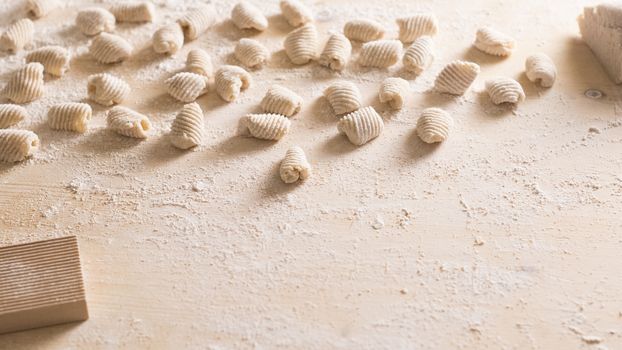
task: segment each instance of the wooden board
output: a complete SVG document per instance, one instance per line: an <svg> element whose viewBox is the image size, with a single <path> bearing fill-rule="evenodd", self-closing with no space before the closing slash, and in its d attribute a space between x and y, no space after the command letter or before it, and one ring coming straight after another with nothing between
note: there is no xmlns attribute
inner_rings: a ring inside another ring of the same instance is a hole
<svg viewBox="0 0 622 350"><path fill-rule="evenodd" d="M43 149L34 159L17 166L0 166L0 244L11 244L72 234L79 236L91 317L88 322L0 336L0 348L91 349L182 348L197 349L465 348L518 349L621 349L622 275L618 274L622 207L620 87L613 85L579 36L575 19L587 1L370 1L309 1L323 40L329 30L340 30L347 19L370 17L387 25L387 38L398 35L393 19L420 10L434 11L440 22L435 63L418 78L405 74L398 65L387 70L363 69L352 63L339 75L314 65L294 67L282 51L282 39L291 28L278 14L278 2L258 3L269 16L270 28L263 34L239 31L227 19L233 2L215 1L222 22L171 58L155 55L148 46L151 34L191 5L157 0L158 22L140 25L119 24L117 31L134 45L136 54L129 61L110 67L96 64L85 54L89 39L78 33L72 23L78 8L88 4L71 0L64 9L36 22L38 46L63 43L75 56L69 73L61 79L47 79L45 96L27 107L34 118L21 126L39 133ZM215 66L236 61L230 56L237 39L250 36L263 42L273 54L267 67L253 72L253 86L234 103L225 103L212 92L197 100L206 114L206 145L192 153L173 150L165 136L180 104L167 95L161 82L183 66L188 50L199 46L211 53ZM84 135L54 132L45 126L45 110L54 103L85 99L87 75L106 71L126 78L134 90L127 106L150 115L155 133L143 143L106 132L103 107L95 105L91 130ZM386 121L383 136L357 149L336 131L335 118L321 93L324 87L339 78L353 81L361 88L365 104L376 108ZM274 83L286 85L304 98L303 110L292 120L292 131L278 143L235 137L238 118L256 110L263 94ZM454 58L476 61L483 71L465 97L453 98L428 92L438 71ZM424 145L413 132L420 111L433 105L446 109L456 122L447 143L437 146ZM523 85L528 99L514 111L492 106L483 88L486 79L500 75L515 78ZM478 26L487 24L517 38L517 50L507 60L486 56L470 46ZM314 167L313 176L303 185L284 185L278 177L278 164L288 147L300 144ZM541 89L528 82L523 73L525 57L536 52L545 52L556 62L560 76L553 89ZM376 90L386 76L404 76L414 91L404 110L395 113L379 103ZM1 57L0 79L4 82L21 63L24 53ZM1 25L22 15L21 0L0 4ZM599 99L586 98L586 89L597 89L605 95Z"/></svg>

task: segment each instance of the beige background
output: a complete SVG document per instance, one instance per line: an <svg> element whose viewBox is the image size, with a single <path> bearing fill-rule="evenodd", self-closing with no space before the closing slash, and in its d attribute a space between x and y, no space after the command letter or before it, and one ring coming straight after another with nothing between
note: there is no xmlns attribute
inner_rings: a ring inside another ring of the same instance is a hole
<svg viewBox="0 0 622 350"><path fill-rule="evenodd" d="M333 349L622 349L621 203L622 193L622 122L619 87L612 85L586 45L579 38L575 18L587 2L572 0L530 1L307 1L317 17L323 44L329 30L340 30L347 19L371 17L387 25L387 37L396 37L395 18L419 10L432 10L440 19L436 62L419 77L407 76L398 65L388 70L360 69L354 62L340 75L313 64L293 68L281 49L284 36L291 29L278 14L278 1L255 1L269 17L270 29L261 34L238 31L227 18L233 2L217 1L221 23L170 59L156 55L150 48L150 36L160 25L174 20L194 3L177 0L157 1L158 21L142 25L119 24L117 31L134 44L137 54L122 65L99 66L86 54L88 41L72 24L77 10L92 3L68 0L66 8L36 22L37 38L34 47L60 43L74 53L70 72L60 79L47 79L45 97L27 106L33 119L18 126L37 131L42 141L41 151L31 160L17 165L0 165L0 244L8 244L73 234L79 237L91 319L86 322L0 336L1 349ZM181 152L171 147L164 135L181 104L166 95L161 81L183 67L186 53L193 47L207 48L217 65L234 62L230 55L236 40L246 35L260 40L274 53L267 68L253 72L254 84L238 101L227 105L212 92L198 100L205 112L207 143L197 151ZM91 131L83 135L49 131L44 122L47 108L55 103L85 99L87 75L107 71L123 76L134 88L127 105L149 115L155 127L153 136L141 143L104 130L104 108L95 105ZM334 116L321 94L327 83L340 77L355 81L362 89L366 104L374 105L386 120L385 132L376 140L358 149L337 133ZM275 82L290 87L304 97L305 107L292 121L292 131L278 143L235 137L237 119L257 109L264 91ZM481 64L482 73L465 97L453 98L428 92L438 71L452 59L467 59ZM439 105L450 112L457 123L448 141L436 147L423 144L413 132L420 110ZM491 105L483 89L485 79L498 75L513 77L522 83L528 98L515 112ZM517 38L518 48L508 60L486 56L470 47L477 26L491 25ZM314 174L304 185L283 185L276 170L288 146L302 145L314 167ZM524 58L535 52L546 52L558 64L559 80L550 91L537 88L523 76ZM375 97L382 78L395 75L409 78L414 92L404 111L392 112ZM24 15L21 0L0 3L2 26ZM0 79L3 83L22 62L25 52L0 58ZM591 87L605 92L602 99L587 99L583 92Z"/></svg>

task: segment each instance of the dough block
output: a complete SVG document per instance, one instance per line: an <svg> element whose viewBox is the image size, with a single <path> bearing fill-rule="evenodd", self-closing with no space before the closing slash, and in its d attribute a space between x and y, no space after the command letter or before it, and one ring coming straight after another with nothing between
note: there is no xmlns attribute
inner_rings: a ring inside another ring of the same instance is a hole
<svg viewBox="0 0 622 350"><path fill-rule="evenodd" d="M83 283L77 240L75 236L59 238L12 246L0 247L0 334L77 321L82 321L88 319L88 314Z"/></svg>
<svg viewBox="0 0 622 350"><path fill-rule="evenodd" d="M594 7L584 7L584 13L578 17L579 28L583 39L591 49L602 64L610 77L617 84L622 83L622 3L612 3L600 4Z"/></svg>

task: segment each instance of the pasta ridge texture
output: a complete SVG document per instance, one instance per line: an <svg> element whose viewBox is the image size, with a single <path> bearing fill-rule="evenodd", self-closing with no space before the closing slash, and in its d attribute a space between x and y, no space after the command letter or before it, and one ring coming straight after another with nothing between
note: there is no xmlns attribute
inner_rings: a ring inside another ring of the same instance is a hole
<svg viewBox="0 0 622 350"><path fill-rule="evenodd" d="M231 102L235 100L243 90L245 90L250 86L252 81L251 76L247 71L242 68L237 66L225 65L220 68L216 73L215 78L215 85L216 91L221 98L227 102Z"/></svg>
<svg viewBox="0 0 622 350"><path fill-rule="evenodd" d="M51 107L48 112L48 123L51 129L56 130L71 131L83 133L88 129L88 123L92 116L92 109L88 104L82 103L61 103Z"/></svg>
<svg viewBox="0 0 622 350"><path fill-rule="evenodd" d="M326 88L323 93L331 106L335 114L339 115L352 112L360 108L362 99L361 94L357 86L351 82L342 80L333 83Z"/></svg>
<svg viewBox="0 0 622 350"><path fill-rule="evenodd" d="M18 105L10 104L0 104L0 129L4 129L12 126L28 118L28 114L27 110L23 107Z"/></svg>
<svg viewBox="0 0 622 350"><path fill-rule="evenodd" d="M211 58L209 54L205 50L201 49L192 49L188 54L186 62L186 68L189 72L201 75L209 78L213 76L213 66Z"/></svg>
<svg viewBox="0 0 622 350"><path fill-rule="evenodd" d="M528 57L525 62L526 74L528 79L533 82L547 88L553 86L557 75L557 70L553 61L546 54L538 53Z"/></svg>
<svg viewBox="0 0 622 350"><path fill-rule="evenodd" d="M431 13L421 13L410 17L398 18L396 22L399 28L399 40L405 43L409 43L422 36L433 36L437 34L438 30L438 19Z"/></svg>
<svg viewBox="0 0 622 350"><path fill-rule="evenodd" d="M149 120L146 116L126 107L120 106L115 106L107 112L107 124L109 129L112 130L121 135L134 138L147 138L147 133L151 128L151 124Z"/></svg>
<svg viewBox="0 0 622 350"><path fill-rule="evenodd" d="M0 37L0 48L9 52L14 53L23 49L27 45L31 43L34 37L34 24L29 18L23 18L18 20L9 26L5 32Z"/></svg>
<svg viewBox="0 0 622 350"><path fill-rule="evenodd" d="M352 46L350 42L343 34L336 33L331 35L326 44L323 51L320 56L318 63L323 66L329 67L330 69L338 71L342 70L346 65L351 56Z"/></svg>
<svg viewBox="0 0 622 350"><path fill-rule="evenodd" d="M40 142L38 137L34 132L26 130L10 129L0 130L0 161L7 162L16 162L21 161L33 155L38 149Z"/></svg>
<svg viewBox="0 0 622 350"><path fill-rule="evenodd" d="M245 38L240 39L235 48L234 53L235 58L243 64L248 67L253 68L263 65L267 60L270 54L267 48L262 44L256 40Z"/></svg>
<svg viewBox="0 0 622 350"><path fill-rule="evenodd" d="M317 54L318 40L318 35L316 27L313 24L309 23L294 30L287 35L283 45L287 55L294 64L299 65L305 64L316 58Z"/></svg>
<svg viewBox="0 0 622 350"><path fill-rule="evenodd" d="M483 27L478 29L474 46L485 53L496 56L509 56L512 52L516 44L515 40L505 34L500 32L493 28L489 27Z"/></svg>
<svg viewBox="0 0 622 350"><path fill-rule="evenodd" d="M337 124L338 131L345 134L351 143L355 145L360 146L379 136L382 132L384 128L384 122L378 113L370 105L353 112L341 118Z"/></svg>
<svg viewBox="0 0 622 350"><path fill-rule="evenodd" d="M303 98L291 90L280 85L272 85L266 93L261 102L261 106L264 111L268 113L274 113L290 117L299 112L303 102Z"/></svg>
<svg viewBox="0 0 622 350"><path fill-rule="evenodd" d="M250 3L246 1L239 1L233 8L231 14L231 19L236 26L240 29L254 29L260 31L265 31L268 27L268 20L258 8Z"/></svg>
<svg viewBox="0 0 622 350"><path fill-rule="evenodd" d="M384 103L388 103L394 109L401 109L404 105L406 100L410 93L410 84L405 79L395 77L391 77L387 78L382 82L379 94L379 98L380 102Z"/></svg>
<svg viewBox="0 0 622 350"><path fill-rule="evenodd" d="M152 3L147 1L132 3L123 3L112 6L110 11L115 17L118 22L152 22L155 16L155 8Z"/></svg>
<svg viewBox="0 0 622 350"><path fill-rule="evenodd" d="M352 20L346 23L343 30L344 34L348 39L357 41L364 42L372 41L381 39L385 35L385 30L383 26L379 23L375 21L367 19L359 19L355 20Z"/></svg>
<svg viewBox="0 0 622 350"><path fill-rule="evenodd" d="M105 106L110 106L114 104L121 103L127 97L130 92L130 86L124 81L122 79L107 73L99 73L101 74L90 75L87 79L87 91L89 98L98 103Z"/></svg>
<svg viewBox="0 0 622 350"><path fill-rule="evenodd" d="M405 52L403 58L403 64L406 70L419 74L420 74L431 65L434 59L434 44L432 38L429 36L422 36L417 38Z"/></svg>
<svg viewBox="0 0 622 350"><path fill-rule="evenodd" d="M284 135L288 133L291 123L289 119L284 116L276 114L248 114L241 118L239 123L238 132L241 136L251 136L259 139L270 140L280 140Z"/></svg>
<svg viewBox="0 0 622 350"><path fill-rule="evenodd" d="M79 11L75 21L76 25L83 34L91 36L96 35L102 32L112 32L115 28L116 20L113 14L103 8L93 7L95 8L89 8Z"/></svg>
<svg viewBox="0 0 622 350"><path fill-rule="evenodd" d="M313 16L310 10L301 2L297 0L281 0L279 4L282 14L290 25L294 27L297 27L313 21Z"/></svg>
<svg viewBox="0 0 622 350"><path fill-rule="evenodd" d="M486 89L493 103L497 105L505 103L512 104L516 104L525 100L525 95L521 85L513 79L504 77L498 77L485 81Z"/></svg>
<svg viewBox="0 0 622 350"><path fill-rule="evenodd" d="M200 6L189 11L181 18L177 21L183 30L185 38L188 41L193 40L206 31L216 22L216 12L213 5L200 5Z"/></svg>
<svg viewBox="0 0 622 350"><path fill-rule="evenodd" d="M58 3L57 0L28 0L26 7L27 12L35 18L40 18L45 16L58 7Z"/></svg>
<svg viewBox="0 0 622 350"><path fill-rule="evenodd" d="M183 46L184 42L184 34L182 29L178 22L174 22L176 23L171 23L162 27L155 32L152 39L154 51L158 53L169 54L174 54Z"/></svg>
<svg viewBox="0 0 622 350"><path fill-rule="evenodd" d="M8 81L3 90L3 95L15 103L25 103L33 101L41 97L44 92L44 83L43 76L44 68L42 64L35 62L31 63L28 63L23 67L15 72Z"/></svg>
<svg viewBox="0 0 622 350"><path fill-rule="evenodd" d="M188 149L202 144L203 136L203 129L204 125L203 118L203 113L198 103L194 102L189 104L184 105L181 111L177 115L171 126L170 139L173 146L182 149Z"/></svg>
<svg viewBox="0 0 622 350"><path fill-rule="evenodd" d="M308 161L304 152L299 146L293 146L287 150L286 154L280 165L279 172L282 181L286 183L293 183L298 181L307 179L311 173L311 166Z"/></svg>
<svg viewBox="0 0 622 350"><path fill-rule="evenodd" d="M26 58L26 63L39 62L44 66L44 71L55 76L61 76L69 69L70 54L65 48L58 46L48 46L29 52Z"/></svg>
<svg viewBox="0 0 622 350"><path fill-rule="evenodd" d="M103 32L94 38L89 48L90 53L98 62L106 64L120 62L125 60L131 55L133 48L127 41L119 36Z"/></svg>
<svg viewBox="0 0 622 350"><path fill-rule="evenodd" d="M437 92L455 95L463 95L473 83L480 71L480 67L476 64L471 62L459 61L454 61L445 66L436 78L434 87Z"/></svg>
<svg viewBox="0 0 622 350"><path fill-rule="evenodd" d="M402 50L402 43L397 40L378 40L368 42L362 45L361 52L359 58L359 63L363 66L369 67L384 68L390 67L399 61Z"/></svg>
<svg viewBox="0 0 622 350"><path fill-rule="evenodd" d="M450 115L440 108L428 108L423 111L417 122L416 131L421 140L427 143L433 143L445 141L448 138L450 130L453 126L454 122Z"/></svg>
<svg viewBox="0 0 622 350"><path fill-rule="evenodd" d="M192 102L208 91L208 78L204 76L193 73L185 72L180 72L165 81L167 88L167 92L176 99L183 102Z"/></svg>

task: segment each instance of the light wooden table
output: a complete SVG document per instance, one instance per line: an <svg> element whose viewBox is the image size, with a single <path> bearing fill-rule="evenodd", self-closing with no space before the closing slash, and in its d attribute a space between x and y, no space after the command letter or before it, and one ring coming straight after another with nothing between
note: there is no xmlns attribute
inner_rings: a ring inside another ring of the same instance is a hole
<svg viewBox="0 0 622 350"><path fill-rule="evenodd" d="M59 43L71 48L76 57L66 77L48 81L46 97L27 106L34 119L20 126L37 131L42 141L42 150L33 160L14 166L0 165L0 243L9 244L71 234L79 237L91 318L85 322L0 336L1 349L335 349L622 349L622 275L620 271L622 219L622 126L620 88L612 84L579 36L575 19L587 1L398 1L310 1L323 41L328 30L339 30L347 19L371 17L387 25L389 37L396 37L394 18L422 10L431 10L440 18L441 30L436 40L437 56L433 66L418 78L405 75L398 65L387 71L360 69L354 63L340 76L358 83L366 103L376 107L387 121L382 137L358 149L336 133L335 118L320 94L329 82L341 77L315 65L293 67L280 49L289 27L279 15L277 1L256 2L269 17L270 29L257 36L274 54L268 66L253 72L254 84L236 103L225 104L212 91L198 100L206 114L206 145L194 152L175 151L164 136L180 104L165 94L161 81L182 67L188 49L201 46L210 52L216 66L232 61L229 53L242 34L226 19L233 2L216 1L223 22L171 58L159 57L149 50L149 38L156 28L175 19L191 3L158 0L158 22L144 25L120 25L117 32L131 40L138 53L126 63L109 67L97 65L85 54L88 41L71 24L78 9L90 4L72 0L63 9L37 22L36 46ZM149 115L154 125L153 137L140 143L108 133L104 128L104 109L95 105L91 131L81 136L49 131L44 123L46 109L54 103L84 99L86 76L107 70L130 81L134 92L127 105ZM234 136L238 117L256 110L264 91L275 82L296 90L305 100L303 111L292 120L292 132L283 140L274 144ZM481 65L482 73L465 97L455 99L427 92L442 66L453 59L469 59ZM439 105L451 113L456 123L448 142L436 147L423 144L413 132L421 109ZM517 51L506 60L487 56L469 47L478 25L489 24L517 38ZM484 79L498 75L513 77L523 84L528 99L514 111L492 106L483 90ZM312 177L304 184L289 187L280 182L276 169L286 149L296 143L304 148L315 169ZM550 91L537 88L523 76L524 58L535 52L546 52L558 64L559 80ZM403 112L392 112L376 100L380 80L393 75L409 77L414 93ZM0 4L1 25L21 16L19 0ZM11 71L20 66L23 54L1 57L0 80L6 81ZM587 99L583 92L591 87L605 93L602 99Z"/></svg>

